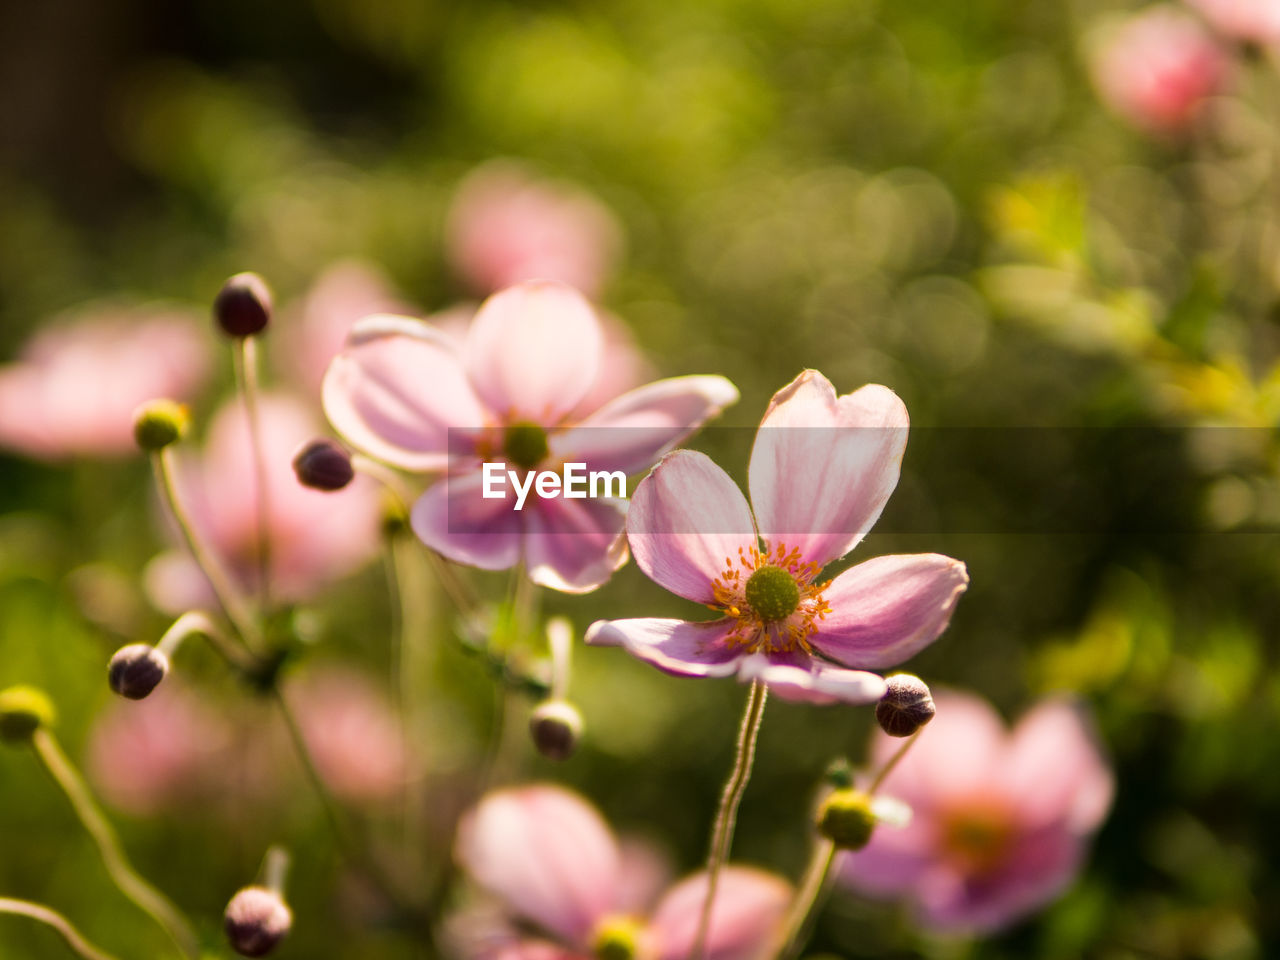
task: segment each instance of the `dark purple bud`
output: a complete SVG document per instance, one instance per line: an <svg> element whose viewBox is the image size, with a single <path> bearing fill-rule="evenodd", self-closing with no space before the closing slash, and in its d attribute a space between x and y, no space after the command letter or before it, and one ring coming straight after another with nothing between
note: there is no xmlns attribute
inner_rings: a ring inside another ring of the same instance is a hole
<svg viewBox="0 0 1280 960"><path fill-rule="evenodd" d="M934 717L936 708L927 685L916 676L904 673L887 677L887 690L876 706L876 718L882 730L889 736L903 738L913 735Z"/></svg>
<svg viewBox="0 0 1280 960"><path fill-rule="evenodd" d="M300 484L313 489L329 492L341 490L351 482L355 474L350 456L339 444L327 439L316 439L305 444L294 456L293 467Z"/></svg>
<svg viewBox="0 0 1280 960"><path fill-rule="evenodd" d="M539 752L550 759L561 761L568 759L575 751L583 731L583 722L580 712L572 704L562 700L546 700L535 709L530 718L530 732L534 743Z"/></svg>
<svg viewBox="0 0 1280 960"><path fill-rule="evenodd" d="M240 890L229 902L224 914L224 929L231 947L240 955L248 957L261 957L270 953L288 934L292 925L292 913L279 894L265 887L251 886Z"/></svg>
<svg viewBox="0 0 1280 960"><path fill-rule="evenodd" d="M224 285L215 298L213 308L214 319L221 330L230 337L243 338L259 333L269 324L272 308L272 297L269 289L261 277L255 273L245 272L231 277Z"/></svg>
<svg viewBox="0 0 1280 960"><path fill-rule="evenodd" d="M169 659L161 650L147 644L135 643L121 648L111 658L108 668L109 687L117 694L130 700L141 700L150 695L169 672Z"/></svg>

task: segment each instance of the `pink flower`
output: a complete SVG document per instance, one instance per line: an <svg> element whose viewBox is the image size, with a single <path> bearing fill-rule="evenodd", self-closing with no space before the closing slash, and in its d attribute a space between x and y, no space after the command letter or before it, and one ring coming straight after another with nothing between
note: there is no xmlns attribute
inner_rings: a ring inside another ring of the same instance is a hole
<svg viewBox="0 0 1280 960"><path fill-rule="evenodd" d="M0 445L40 459L54 460L78 455L107 456L137 452L133 436L133 413L139 404L159 396L180 400L190 399L206 377L209 368L208 339L195 319L177 312L114 309L97 312L39 331L26 345L20 361L0 368Z"/></svg>
<svg viewBox="0 0 1280 960"><path fill-rule="evenodd" d="M407 751L400 724L382 692L366 676L347 668L332 666L313 672L290 690L290 699L303 735L319 774L338 796L350 802L369 803L395 798L403 786L407 775Z"/></svg>
<svg viewBox="0 0 1280 960"><path fill-rule="evenodd" d="M487 795L460 823L456 852L459 863L475 883L498 901L501 914L486 927L474 925L459 938L462 955L476 960L592 960L606 943L626 943L641 960L684 960L690 955L706 890L705 874L693 875L666 891L646 920L627 897L629 865L601 815L578 796L556 786L542 785L500 791ZM790 902L791 888L783 879L760 870L730 866L721 873L705 954L713 960L752 960L763 955Z"/></svg>
<svg viewBox="0 0 1280 960"><path fill-rule="evenodd" d="M844 667L881 668L898 664L934 640L945 628L969 578L963 563L935 554L885 556L866 561L827 581L820 577L823 568L855 547L875 522L896 485L907 439L908 415L900 399L885 387L872 385L840 398L822 374L810 369L774 396L757 432L748 472L753 511L728 475L701 452L678 451L667 456L636 488L627 519L628 538L639 567L652 579L674 593L722 613L721 619L705 622L650 618L596 622L587 633L587 643L618 645L670 674L688 676L737 676L744 681L760 679L784 697L822 703L876 701L886 689L880 676Z"/></svg>
<svg viewBox="0 0 1280 960"><path fill-rule="evenodd" d="M1101 95L1115 111L1139 127L1162 133L1176 133L1190 128L1206 98L1220 89L1226 69L1226 55L1194 18L1170 6L1157 6L1146 9L1121 25L1105 40L1093 59L1094 81Z"/></svg>
<svg viewBox="0 0 1280 960"><path fill-rule="evenodd" d="M1280 43L1280 5L1273 0L1187 0L1204 17L1215 30L1228 37L1242 41L1265 45Z"/></svg>
<svg viewBox="0 0 1280 960"><path fill-rule="evenodd" d="M522 511L515 509L511 483L504 484L505 499L484 498L482 463L500 459L527 479L529 472L571 462L585 464L588 471L639 472L738 397L736 387L720 376L692 376L661 380L623 394L584 417L574 412L598 379L603 351L600 323L582 295L563 284L539 281L520 284L488 298L477 313L462 345L422 321L393 317L367 318L332 364L324 385L324 405L332 425L356 447L391 464L412 471L449 473L419 498L410 515L414 531L429 547L460 563L498 571L524 562L533 581L566 592L586 592L602 584L626 559L622 506L614 500L530 496Z"/></svg>
<svg viewBox="0 0 1280 960"><path fill-rule="evenodd" d="M613 215L595 198L571 184L537 180L516 163L495 161L476 170L461 185L447 219L446 238L447 253L456 271L479 292L490 293L523 281L536 279L561 281L594 297L620 252L622 233Z"/></svg>
<svg viewBox="0 0 1280 960"><path fill-rule="evenodd" d="M372 314L409 312L407 306L394 294L386 277L375 266L356 260L346 260L332 264L314 282L304 297L289 306L272 332L280 340L271 354L284 375L308 398L318 397L325 372L330 362L343 348L348 332L359 319Z"/></svg>
<svg viewBox="0 0 1280 960"><path fill-rule="evenodd" d="M935 929L980 932L1001 928L1056 898L1077 875L1088 839L1107 815L1113 792L1113 779L1081 713L1062 700L1045 701L1026 714L1010 733L987 702L968 694L944 691L936 695L938 714L884 782L884 792L911 805L914 817L904 829L878 828L866 849L846 856L839 874L846 884L872 895L909 898L924 923ZM877 732L872 749L873 764L883 764L902 743Z"/></svg>
<svg viewBox="0 0 1280 960"><path fill-rule="evenodd" d="M290 461L299 446L316 435L318 429L306 409L288 396L267 394L261 398L260 409L268 491L271 594L275 600L288 602L309 599L329 583L350 573L376 553L379 541L380 503L376 487L361 476L338 494L305 489L297 481ZM256 474L248 424L243 405L235 399L214 415L203 454L178 464L177 487L198 532L234 578L247 589L257 581L258 525ZM161 609L176 612L208 604L213 596L203 576L184 550L157 558L148 570L148 589Z"/></svg>

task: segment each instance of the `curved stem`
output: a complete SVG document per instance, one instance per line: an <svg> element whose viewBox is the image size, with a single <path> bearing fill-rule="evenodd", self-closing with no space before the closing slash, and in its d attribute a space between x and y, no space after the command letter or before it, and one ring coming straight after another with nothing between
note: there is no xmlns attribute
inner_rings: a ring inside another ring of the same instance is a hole
<svg viewBox="0 0 1280 960"><path fill-rule="evenodd" d="M156 482L172 516L180 531L193 558L209 582L219 604L227 618L246 643L260 642L260 633L243 599L221 566L200 540L190 519L179 498L173 478L173 468L169 447L150 454Z"/></svg>
<svg viewBox="0 0 1280 960"><path fill-rule="evenodd" d="M734 767L725 785L714 823L707 867L708 879L706 896L700 914L697 931L690 954L690 960L703 960L720 873L730 853L739 805L750 777L754 760L756 744L767 699L767 686L756 680L751 686L739 733Z"/></svg>
<svg viewBox="0 0 1280 960"><path fill-rule="evenodd" d="M115 832L93 798L83 780L52 734L43 726L34 733L32 741L37 756L68 798L77 816L98 847L108 873L121 892L160 925L184 954L192 959L199 956L199 946L192 929L172 902L140 876L129 863Z"/></svg>
<svg viewBox="0 0 1280 960"><path fill-rule="evenodd" d="M815 845L803 880L774 947L767 955L782 960L795 955L806 939L805 932L822 898L836 851L834 842L822 836Z"/></svg>
<svg viewBox="0 0 1280 960"><path fill-rule="evenodd" d="M0 897L0 913L22 916L38 921L54 929L63 939L71 950L85 960L117 960L114 956L103 951L92 944L60 913L44 905L22 900Z"/></svg>
<svg viewBox="0 0 1280 960"><path fill-rule="evenodd" d="M879 789L889 775L917 740L923 727L908 737L878 772L866 791L869 796L873 796Z"/></svg>
<svg viewBox="0 0 1280 960"><path fill-rule="evenodd" d="M270 531L270 499L259 404L259 392L256 349L256 337L236 338L233 353L237 386L242 396L248 423L255 473L257 518L257 557L259 602L263 610L270 609L270 572L271 568Z"/></svg>

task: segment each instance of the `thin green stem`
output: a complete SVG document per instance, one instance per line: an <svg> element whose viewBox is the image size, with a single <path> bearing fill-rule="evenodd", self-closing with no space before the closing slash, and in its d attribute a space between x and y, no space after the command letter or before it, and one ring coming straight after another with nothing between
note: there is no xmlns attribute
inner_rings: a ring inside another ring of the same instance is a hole
<svg viewBox="0 0 1280 960"><path fill-rule="evenodd" d="M879 771L866 791L869 796L873 796L877 792L889 775L917 740L923 727L922 727L905 740Z"/></svg>
<svg viewBox="0 0 1280 960"><path fill-rule="evenodd" d="M214 556L205 548L181 502L173 477L173 467L170 451L167 447L152 453L151 460L157 486L165 500L170 513L178 527L194 560L206 577L224 614L245 642L256 645L261 641L261 635L242 597Z"/></svg>
<svg viewBox="0 0 1280 960"><path fill-rule="evenodd" d="M267 850L260 873L264 887L283 897L288 873L291 865L291 858L287 849L280 845L273 845Z"/></svg>
<svg viewBox="0 0 1280 960"><path fill-rule="evenodd" d="M260 608L265 611L270 609L271 550L270 537L270 495L260 412L256 337L241 337L234 341L233 354L237 386L243 400L249 431L256 484L258 593Z"/></svg>
<svg viewBox="0 0 1280 960"><path fill-rule="evenodd" d="M50 731L43 727L34 732L32 743L36 753L46 769L68 798L77 816L96 844L109 874L120 891L165 930L184 955L194 958L199 956L199 946L190 926L173 903L138 874L130 864L114 831L89 791L87 786Z"/></svg>
<svg viewBox="0 0 1280 960"><path fill-rule="evenodd" d="M815 845L804 877L773 950L767 955L785 960L795 955L807 938L806 933L824 894L836 850L834 843L825 837L820 837Z"/></svg>
<svg viewBox="0 0 1280 960"><path fill-rule="evenodd" d="M428 638L430 614L426 590L420 580L421 568L415 565L416 550L407 537L393 534L388 540L388 574L395 607L395 660L397 671L399 709L403 741L406 745L417 741L424 733L426 707L428 700L421 687L432 667L428 654L433 648L423 642ZM407 849L420 849L422 835L422 817L427 805L423 780L416 766L404 771L404 838Z"/></svg>
<svg viewBox="0 0 1280 960"><path fill-rule="evenodd" d="M116 960L116 958L90 943L62 914L44 905L22 900L0 897L0 913L22 916L42 923L54 929L63 939L71 950L85 960Z"/></svg>
<svg viewBox="0 0 1280 960"><path fill-rule="evenodd" d="M690 960L703 960L720 873L730 854L739 806L752 772L757 741L767 700L767 687L759 681L754 681L750 689L739 733L734 766L724 788L714 823L707 865L707 893L701 909L696 935L689 956Z"/></svg>

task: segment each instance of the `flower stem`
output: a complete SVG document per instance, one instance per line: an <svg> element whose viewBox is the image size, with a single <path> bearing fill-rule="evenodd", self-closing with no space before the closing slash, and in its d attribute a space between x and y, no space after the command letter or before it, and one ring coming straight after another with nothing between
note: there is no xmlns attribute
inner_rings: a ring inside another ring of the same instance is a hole
<svg viewBox="0 0 1280 960"><path fill-rule="evenodd" d="M807 938L804 934L822 898L836 851L834 843L825 837L820 837L815 845L805 875L774 948L768 955L783 960L795 955Z"/></svg>
<svg viewBox="0 0 1280 960"><path fill-rule="evenodd" d="M259 603L264 611L270 609L270 575L271 565L270 532L270 499L260 412L256 341L255 337L242 337L235 340L233 354L237 386L242 396L249 430L255 474L257 518L257 554Z"/></svg>
<svg viewBox="0 0 1280 960"><path fill-rule="evenodd" d="M63 939L71 950L85 960L116 960L116 958L93 945L60 913L44 905L22 900L0 897L0 913L22 916L41 922L54 929Z"/></svg>
<svg viewBox="0 0 1280 960"><path fill-rule="evenodd" d="M280 845L273 845L268 850L265 856L261 870L262 882L264 887L283 897L285 889L285 884L291 864L291 858L287 849Z"/></svg>
<svg viewBox="0 0 1280 960"><path fill-rule="evenodd" d="M259 631L243 599L221 566L197 536L195 529L179 498L173 478L173 466L168 447L152 453L151 460L157 486L165 500L169 510L182 535L193 558L207 579L222 610L235 629L246 642L256 644L261 639Z"/></svg>
<svg viewBox="0 0 1280 960"><path fill-rule="evenodd" d="M190 926L173 903L138 874L130 864L113 829L93 798L83 780L50 731L42 727L33 734L32 743L36 753L46 769L68 798L77 816L96 844L109 874L120 891L165 930L184 955L194 958L199 956L199 946Z"/></svg>
<svg viewBox="0 0 1280 960"><path fill-rule="evenodd" d="M730 853L739 806L751 774L757 741L767 699L767 687L758 680L751 685L740 729L734 766L724 788L714 823L707 865L708 880L706 894L689 960L703 960L720 873Z"/></svg>
<svg viewBox="0 0 1280 960"><path fill-rule="evenodd" d="M920 728L903 742L896 752L892 755L876 775L867 789L866 793L870 796L875 794L889 775L917 740L922 729Z"/></svg>

